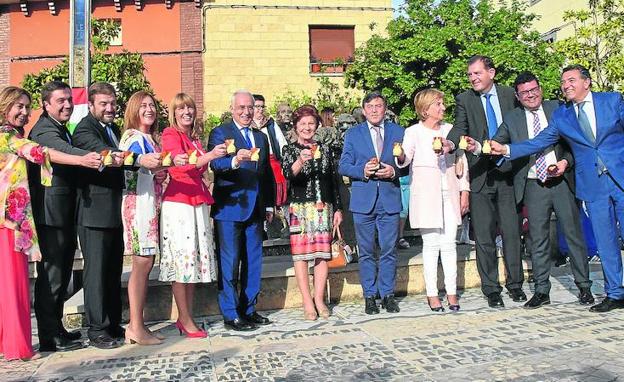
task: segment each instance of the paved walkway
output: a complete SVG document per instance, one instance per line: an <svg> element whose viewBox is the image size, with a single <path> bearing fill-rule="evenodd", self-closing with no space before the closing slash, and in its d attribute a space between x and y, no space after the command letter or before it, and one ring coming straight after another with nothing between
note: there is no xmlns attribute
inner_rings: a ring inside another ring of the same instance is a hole
<svg viewBox="0 0 624 382"><path fill-rule="evenodd" d="M365 316L362 304L341 304L333 308L333 316L328 320L302 321L299 309L266 312L274 324L244 335L224 330L220 317L207 317L202 320L209 333L209 339L183 339L169 322L154 324L151 329L160 329L167 338L163 345L150 347L131 345L108 351L92 348L66 353L47 354L28 362L0 362L0 381L339 381L573 381L592 382L621 380L624 376L624 359L622 351L624 344L624 310L601 314L592 313L576 302L576 290L566 266L557 270L561 275L553 280L552 305L535 310L526 310L504 295L506 309L490 310L478 290L466 290L461 299L462 310L458 313L432 313L421 296L411 296L400 299L401 313ZM603 288L599 267L592 266L593 292L600 294ZM531 284L524 289L530 295Z"/></svg>

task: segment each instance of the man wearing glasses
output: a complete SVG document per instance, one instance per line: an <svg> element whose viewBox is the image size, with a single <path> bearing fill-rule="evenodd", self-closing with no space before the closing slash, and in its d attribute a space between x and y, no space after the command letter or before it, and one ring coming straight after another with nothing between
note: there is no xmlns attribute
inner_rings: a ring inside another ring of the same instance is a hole
<svg viewBox="0 0 624 382"><path fill-rule="evenodd" d="M579 302L583 305L593 304L594 298L590 290L591 285L586 247L581 230L579 212L574 193L574 159L567 144L561 138L554 146L550 146L540 153L514 160L514 191L517 204L523 203L527 207L531 240L532 267L535 284L535 294L524 306L528 308L536 308L550 303L549 293L551 286L549 279L551 265L549 231L551 212L555 212L570 249L570 263L575 282L580 291ZM524 72L517 77L514 84L517 98L522 106L506 114L493 140L503 144L520 142L534 137L549 124L553 111L559 107L559 101L544 101L538 79L532 73Z"/></svg>

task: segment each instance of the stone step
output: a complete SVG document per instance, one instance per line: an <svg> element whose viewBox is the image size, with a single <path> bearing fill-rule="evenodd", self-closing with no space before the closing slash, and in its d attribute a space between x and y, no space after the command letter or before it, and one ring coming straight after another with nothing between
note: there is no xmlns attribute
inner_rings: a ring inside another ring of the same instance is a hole
<svg viewBox="0 0 624 382"><path fill-rule="evenodd" d="M257 307L260 310L267 310L300 307L303 302L297 286L291 257L287 255L265 257L263 262L262 285ZM422 266L422 255L420 246L415 246L409 249L399 251L396 284L397 295L420 294L425 290ZM159 269L156 265L150 275L149 287L145 312L145 320L151 321L177 319L177 314L170 283L157 281ZM328 298L334 302L343 302L362 298L362 291L359 280L359 268L357 263L352 263L343 268L330 270L326 289ZM468 245L458 245L458 278L457 283L459 290L481 286L476 266L474 249ZM219 314L216 282L207 284L199 284L196 289L194 313L197 317ZM65 305L65 322L70 327L78 327L83 325L83 293L76 293ZM122 281L123 320L128 321L127 283L131 268L125 265ZM440 264L438 272L439 288L443 290L443 276ZM499 263L499 271L500 281L504 280L504 270L502 259ZM530 269L530 260L525 265L525 270ZM309 279L312 283L312 268Z"/></svg>

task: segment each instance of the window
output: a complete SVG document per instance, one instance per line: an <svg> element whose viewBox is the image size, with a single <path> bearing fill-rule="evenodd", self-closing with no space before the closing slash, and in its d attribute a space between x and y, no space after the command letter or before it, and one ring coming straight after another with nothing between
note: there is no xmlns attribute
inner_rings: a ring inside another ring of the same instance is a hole
<svg viewBox="0 0 624 382"><path fill-rule="evenodd" d="M326 25L320 26L311 26L309 28L310 63L310 72L322 74L343 73L349 63L353 61L353 57L355 48L354 33L354 26L330 26Z"/></svg>

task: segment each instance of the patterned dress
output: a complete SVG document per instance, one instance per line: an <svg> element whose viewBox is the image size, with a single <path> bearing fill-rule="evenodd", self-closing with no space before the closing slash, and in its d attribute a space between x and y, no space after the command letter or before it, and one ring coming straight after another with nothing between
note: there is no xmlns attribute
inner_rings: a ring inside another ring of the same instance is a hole
<svg viewBox="0 0 624 382"><path fill-rule="evenodd" d="M283 147L282 164L284 175L289 181L290 221L290 242L293 261L306 261L331 258L332 224L334 211L342 209L338 188L338 180L334 168L334 162L331 150L327 145L319 145L320 158L310 160L305 163L301 171L295 176L292 171L292 166L299 156L301 151L307 148L296 142Z"/></svg>
<svg viewBox="0 0 624 382"><path fill-rule="evenodd" d="M33 354L31 339L31 321L28 258L35 260L41 259L32 213L25 160L41 165L41 183L45 186L51 186L51 168L46 148L24 138L22 133L11 127L2 126L0 130L0 355L9 360L30 358Z"/></svg>
<svg viewBox="0 0 624 382"><path fill-rule="evenodd" d="M154 256L159 254L159 216L161 204L162 185L154 180L154 176L151 171L140 167L137 171L125 171L125 188L122 203L122 217L124 232L124 251L125 255ZM130 129L125 131L120 141L119 148L126 151L130 151L136 155L152 153L160 151L151 136L134 129Z"/></svg>

